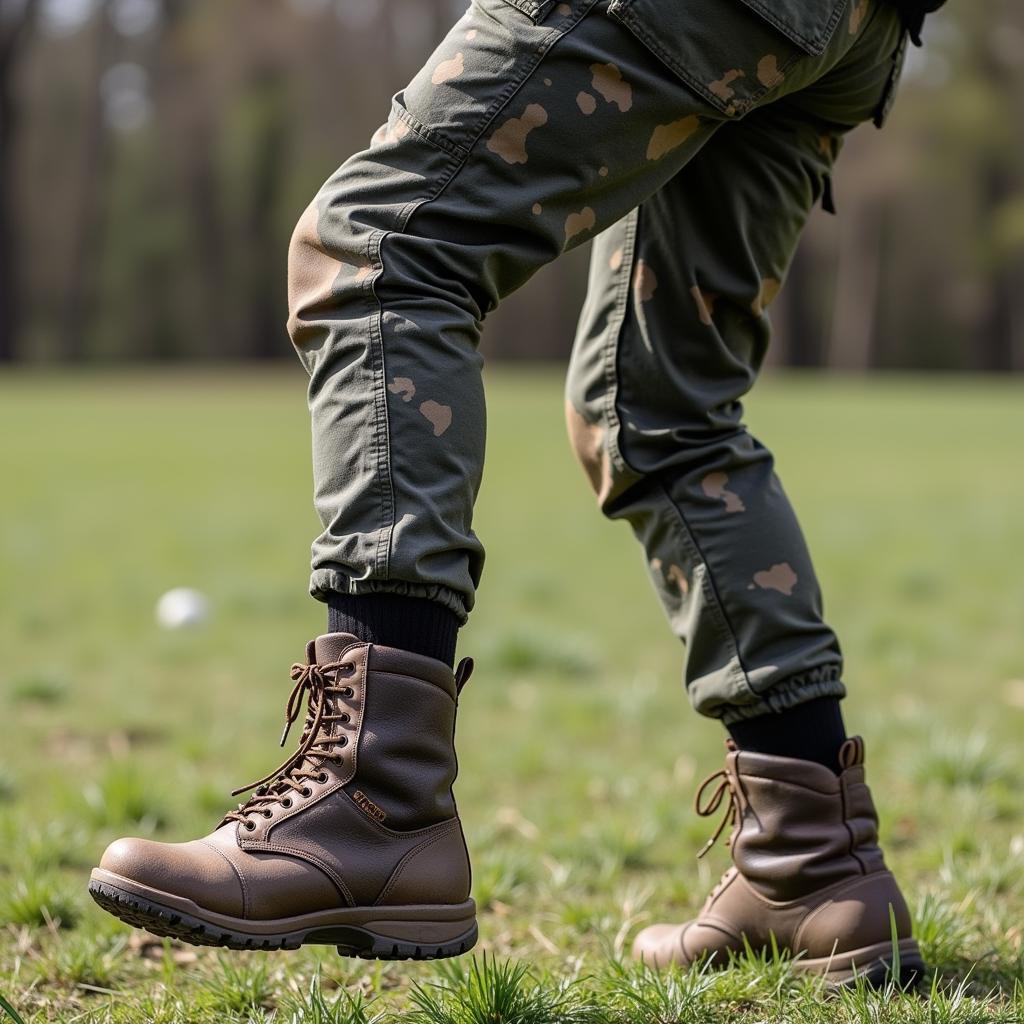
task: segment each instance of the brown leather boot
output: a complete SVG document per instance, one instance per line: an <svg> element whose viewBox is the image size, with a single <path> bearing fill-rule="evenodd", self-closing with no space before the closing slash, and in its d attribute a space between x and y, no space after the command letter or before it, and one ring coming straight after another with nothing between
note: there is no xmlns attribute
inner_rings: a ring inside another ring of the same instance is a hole
<svg viewBox="0 0 1024 1024"><path fill-rule="evenodd" d="M226 815L211 836L178 845L140 839L121 839L109 846L90 879L90 894L104 909L132 925L197 944L246 949L296 948L305 943L336 944L340 953L371 959L427 959L459 955L474 946L477 936L474 902L470 898L470 863L452 792L457 766L453 740L458 694L473 669L467 658L455 674L441 662L394 649L370 645L346 634L329 634L307 645L307 664L293 665L285 734L307 700L305 727L297 751L275 772L259 782L248 801Z"/></svg>
<svg viewBox="0 0 1024 1024"><path fill-rule="evenodd" d="M634 941L633 956L653 966L688 965L706 956L724 966L730 952L743 953L746 941L753 950L771 949L773 935L779 949L797 957L796 970L824 975L832 982L843 985L859 975L876 984L891 974L894 960L892 919L895 923L901 984L907 984L919 977L924 965L912 933L908 909L895 879L887 869L878 842L878 817L864 776L862 739L848 739L840 751L841 776L813 762L735 750L731 743L724 770L712 775L697 791L697 810L704 816L713 815L728 796L726 816L704 853L732 818L733 830L729 842L734 863L711 893L697 919L682 925L657 924L642 931ZM716 780L719 784L706 801L702 799Z"/></svg>

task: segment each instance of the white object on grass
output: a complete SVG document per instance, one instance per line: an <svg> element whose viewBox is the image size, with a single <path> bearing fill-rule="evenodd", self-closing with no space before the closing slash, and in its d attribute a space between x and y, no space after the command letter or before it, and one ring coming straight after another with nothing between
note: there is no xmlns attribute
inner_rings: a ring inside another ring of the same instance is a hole
<svg viewBox="0 0 1024 1024"><path fill-rule="evenodd" d="M210 603L206 596L197 590L189 588L175 588L165 593L159 600L156 607L156 619L160 626L166 629L177 629L195 627L203 624L210 618Z"/></svg>

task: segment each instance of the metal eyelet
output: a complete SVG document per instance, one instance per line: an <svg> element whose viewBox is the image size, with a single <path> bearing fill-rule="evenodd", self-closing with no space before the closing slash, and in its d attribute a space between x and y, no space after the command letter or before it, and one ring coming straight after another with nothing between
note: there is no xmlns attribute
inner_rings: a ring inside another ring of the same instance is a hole
<svg viewBox="0 0 1024 1024"><path fill-rule="evenodd" d="M301 789L301 795L304 797L308 797L312 795L312 791L310 787L306 786Z"/></svg>
<svg viewBox="0 0 1024 1024"><path fill-rule="evenodd" d="M341 690L341 695L346 698L350 698L354 697L354 691L352 687L346 687Z"/></svg>
<svg viewBox="0 0 1024 1024"><path fill-rule="evenodd" d="M347 745L348 741L348 737L343 736L339 738L337 745L340 747L343 747Z"/></svg>
<svg viewBox="0 0 1024 1024"><path fill-rule="evenodd" d="M273 818L273 812L269 809L265 809L260 813L267 819Z"/></svg>
<svg viewBox="0 0 1024 1024"><path fill-rule="evenodd" d="M284 798L281 802L281 806L286 809L291 808L292 804L292 800L289 796L288 798Z"/></svg>
<svg viewBox="0 0 1024 1024"><path fill-rule="evenodd" d="M321 772L317 777L317 781L322 784L327 782L329 777L326 772Z"/></svg>
<svg viewBox="0 0 1024 1024"><path fill-rule="evenodd" d="M247 819L245 823L245 828L251 832L256 830L256 824Z"/></svg>
<svg viewBox="0 0 1024 1024"><path fill-rule="evenodd" d="M348 713L343 713L341 717L341 723L349 723L352 719Z"/></svg>

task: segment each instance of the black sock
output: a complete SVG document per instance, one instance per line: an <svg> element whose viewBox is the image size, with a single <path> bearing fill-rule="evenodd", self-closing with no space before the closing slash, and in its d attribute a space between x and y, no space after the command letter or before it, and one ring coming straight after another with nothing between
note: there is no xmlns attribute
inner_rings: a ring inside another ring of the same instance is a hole
<svg viewBox="0 0 1024 1024"><path fill-rule="evenodd" d="M397 648L439 660L453 667L459 622L455 614L445 606L432 600L388 593L374 593L362 595L346 595L333 593L328 598L328 628L330 632L349 633L366 642Z"/></svg>
<svg viewBox="0 0 1024 1024"><path fill-rule="evenodd" d="M827 767L838 774L841 770L838 759L840 748L847 737L839 700L833 697L820 697L780 712L728 723L727 729L740 750L812 761Z"/></svg>

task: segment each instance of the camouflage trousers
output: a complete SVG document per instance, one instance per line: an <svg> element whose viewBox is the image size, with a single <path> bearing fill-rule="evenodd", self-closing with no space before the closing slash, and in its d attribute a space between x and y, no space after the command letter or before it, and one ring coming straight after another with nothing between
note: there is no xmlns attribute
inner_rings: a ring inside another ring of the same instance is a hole
<svg viewBox="0 0 1024 1024"><path fill-rule="evenodd" d="M485 408L478 343L482 321L500 300L569 248L594 239L590 288L568 373L568 432L606 514L632 524L673 628L687 644L686 684L697 710L727 722L844 692L839 644L823 618L819 588L801 531L765 448L744 428L741 402L762 364L771 331L766 310L779 289L807 215L825 191L845 132L887 109L902 64L905 36L897 13L880 0L475 0L424 68L395 99L387 124L328 180L296 226L289 258L290 335L310 375L316 505L324 527L313 548L313 595L387 591L439 600L465 619L480 578L484 551L470 524L484 461Z"/></svg>

